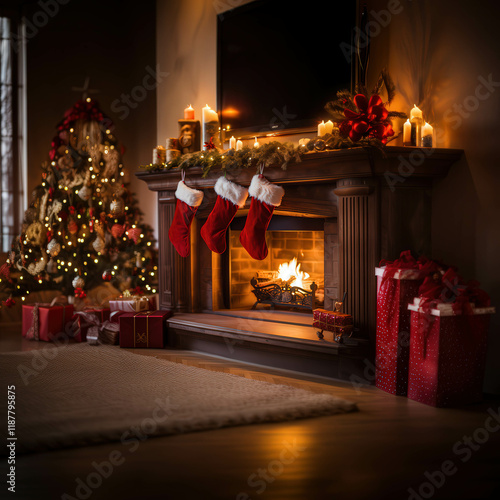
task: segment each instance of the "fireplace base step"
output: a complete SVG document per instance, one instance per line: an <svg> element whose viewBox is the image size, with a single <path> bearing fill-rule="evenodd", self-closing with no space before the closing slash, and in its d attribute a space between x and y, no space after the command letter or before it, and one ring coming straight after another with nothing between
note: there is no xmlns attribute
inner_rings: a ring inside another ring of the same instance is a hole
<svg viewBox="0 0 500 500"><path fill-rule="evenodd" d="M316 333L316 329L311 326L312 319L311 315L277 311L227 311L184 314L176 314L169 319L168 341L169 347L198 351L240 361L290 370L360 383L370 384L374 383L373 372L368 368L373 366L373 359L367 339L351 339L345 344L337 344L325 334L326 339L319 339Z"/></svg>

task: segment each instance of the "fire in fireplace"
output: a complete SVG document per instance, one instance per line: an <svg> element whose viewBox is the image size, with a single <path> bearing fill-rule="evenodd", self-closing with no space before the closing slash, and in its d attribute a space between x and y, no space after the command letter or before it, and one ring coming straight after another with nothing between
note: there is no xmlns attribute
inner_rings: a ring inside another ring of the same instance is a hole
<svg viewBox="0 0 500 500"><path fill-rule="evenodd" d="M323 306L325 292L324 259L325 238L323 229L324 223L322 219L320 225L319 221L312 227L318 230L291 230L280 227L276 230L267 230L266 240L269 251L268 256L262 261L253 260L239 242L240 230L231 228L229 236L229 297L231 309L244 309L268 307L282 307L311 310L315 307Z"/></svg>

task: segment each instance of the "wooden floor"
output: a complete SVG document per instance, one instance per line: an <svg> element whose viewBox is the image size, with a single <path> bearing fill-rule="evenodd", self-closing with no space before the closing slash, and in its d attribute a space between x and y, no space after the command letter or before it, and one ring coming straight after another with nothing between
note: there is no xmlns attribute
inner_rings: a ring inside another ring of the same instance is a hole
<svg viewBox="0 0 500 500"><path fill-rule="evenodd" d="M159 499L236 500L265 499L282 500L447 498L452 499L475 499L498 498L500 494L500 433L489 419L488 410L500 414L500 399L492 398L468 409L437 409L385 393L373 387L356 388L351 384L238 363L193 352L160 350L136 350L138 355L149 355L211 370L222 371L253 379L288 385L343 397L357 403L360 412L274 424L253 425L164 437L146 439L134 450L118 443L23 456L18 459L16 494L11 498L28 499ZM39 348L40 344L20 340L19 328L0 330L0 352ZM123 454L124 461L99 476L94 470L117 451ZM434 472L442 469L444 463L453 473L447 476ZM2 480L0 498L10 498ZM82 482L89 482L91 489L82 486ZM485 423L490 423L490 431L485 430Z"/></svg>

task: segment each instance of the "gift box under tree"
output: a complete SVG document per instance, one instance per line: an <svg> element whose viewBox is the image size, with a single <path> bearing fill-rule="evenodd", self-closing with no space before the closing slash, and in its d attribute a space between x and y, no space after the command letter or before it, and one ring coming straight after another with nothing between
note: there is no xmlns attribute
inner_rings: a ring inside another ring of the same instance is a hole
<svg viewBox="0 0 500 500"><path fill-rule="evenodd" d="M92 343L96 342L99 337L99 333L104 323L110 319L110 308L87 307L86 308L75 313L72 328L72 335L76 342L84 342L88 340Z"/></svg>
<svg viewBox="0 0 500 500"><path fill-rule="evenodd" d="M130 295L116 298L109 301L109 305L111 312L117 311L132 312L139 312L143 311L156 310L156 295Z"/></svg>
<svg viewBox="0 0 500 500"><path fill-rule="evenodd" d="M22 313L22 336L28 339L32 340L51 341L64 335L71 337L71 322L73 314L73 305L69 304L60 304L54 301L51 303L45 303L23 304Z"/></svg>
<svg viewBox="0 0 500 500"><path fill-rule="evenodd" d="M171 311L163 311L157 310L155 311L145 311L137 313L124 313L119 318L120 327L119 340L120 347L125 348L163 348L166 342L167 320L171 315Z"/></svg>
<svg viewBox="0 0 500 500"><path fill-rule="evenodd" d="M407 307L418 296L419 288L422 284L425 276L437 269L438 265L424 258L416 260L409 251L401 252L400 258L393 261L381 261L383 266L375 269L377 280L377 310L376 333L376 386L389 393L403 396L407 395L410 339L410 312Z"/></svg>
<svg viewBox="0 0 500 500"><path fill-rule="evenodd" d="M487 351L487 340L490 318L496 309L491 307L474 307L470 304L470 311L455 311L452 304L439 303L429 307L419 305L422 299L418 298L407 306L411 312L411 335L409 369L408 396L412 400L438 407L459 406L481 401Z"/></svg>

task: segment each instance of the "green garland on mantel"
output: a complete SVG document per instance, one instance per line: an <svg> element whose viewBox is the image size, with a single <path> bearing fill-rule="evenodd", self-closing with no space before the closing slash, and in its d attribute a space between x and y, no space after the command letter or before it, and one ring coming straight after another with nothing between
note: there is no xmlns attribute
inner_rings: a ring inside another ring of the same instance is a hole
<svg viewBox="0 0 500 500"><path fill-rule="evenodd" d="M285 170L290 162L301 162L306 153L358 147L375 147L380 150L384 146L372 138L354 143L348 138L344 138L338 134L328 135L311 139L307 145L298 146L292 143L275 141L262 144L258 148L246 146L237 151L233 149L222 151L215 149L185 154L164 164L158 164L140 165L141 169L151 172L169 171L173 169L178 170L185 170L192 167L201 167L203 178L207 176L211 170L220 171L225 175L229 173L236 174L243 169L254 168L258 173L263 164L264 168L272 166Z"/></svg>

